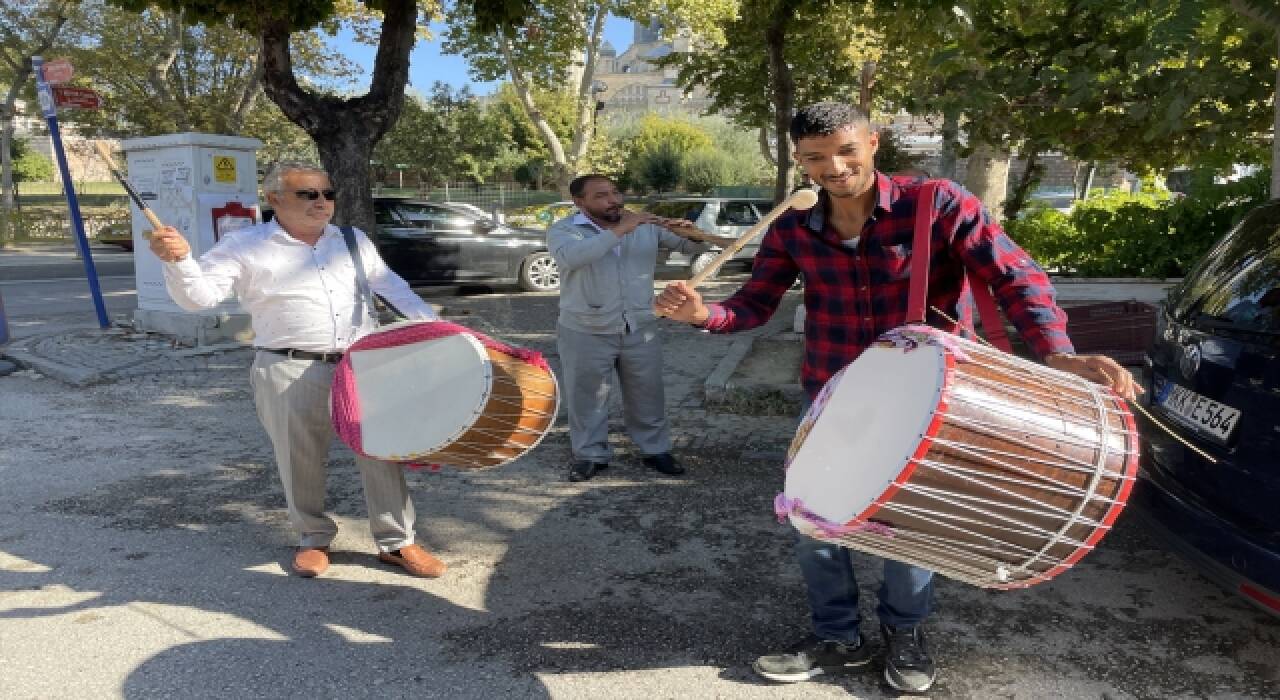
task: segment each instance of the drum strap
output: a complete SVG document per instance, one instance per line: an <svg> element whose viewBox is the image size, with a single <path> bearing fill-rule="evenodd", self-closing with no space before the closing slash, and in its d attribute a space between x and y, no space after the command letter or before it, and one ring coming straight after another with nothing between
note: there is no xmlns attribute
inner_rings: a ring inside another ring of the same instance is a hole
<svg viewBox="0 0 1280 700"><path fill-rule="evenodd" d="M928 286L930 267L932 229L934 222L934 205L938 184L937 180L928 180L922 186L917 198L914 222L914 234L907 316L908 323L925 324ZM986 335L990 343L1001 350L1012 353L1012 348L1002 322L1000 312L990 288L971 271L966 268L966 276Z"/></svg>
<svg viewBox="0 0 1280 700"><path fill-rule="evenodd" d="M405 318L403 314L387 300L371 291L355 234L354 229L348 225L340 228L354 264L358 294L365 308L379 326ZM357 309L357 314L363 313L363 309ZM382 307L377 304L381 301Z"/></svg>

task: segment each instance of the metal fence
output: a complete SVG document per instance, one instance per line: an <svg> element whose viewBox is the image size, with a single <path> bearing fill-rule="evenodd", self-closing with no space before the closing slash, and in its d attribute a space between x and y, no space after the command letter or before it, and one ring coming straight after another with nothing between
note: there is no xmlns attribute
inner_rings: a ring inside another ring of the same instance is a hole
<svg viewBox="0 0 1280 700"><path fill-rule="evenodd" d="M496 212L510 213L559 201L561 197L556 190L537 190L517 182L469 183L458 182L429 187L403 188L375 186L374 194L382 196L403 196L435 202L455 202L471 204L491 213Z"/></svg>

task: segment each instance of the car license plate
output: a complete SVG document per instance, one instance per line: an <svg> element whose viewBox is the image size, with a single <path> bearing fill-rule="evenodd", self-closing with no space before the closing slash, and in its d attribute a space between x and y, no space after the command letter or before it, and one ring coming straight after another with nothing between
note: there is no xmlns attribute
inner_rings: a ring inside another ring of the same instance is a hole
<svg viewBox="0 0 1280 700"><path fill-rule="evenodd" d="M1197 433L1223 443L1227 442L1240 418L1240 411L1210 399L1160 376L1155 376L1155 402L1168 414Z"/></svg>

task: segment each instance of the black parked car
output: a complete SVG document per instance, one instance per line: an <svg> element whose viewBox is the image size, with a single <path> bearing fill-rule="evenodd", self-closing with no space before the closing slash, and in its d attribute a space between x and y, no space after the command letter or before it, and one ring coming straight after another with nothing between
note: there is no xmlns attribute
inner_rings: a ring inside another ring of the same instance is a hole
<svg viewBox="0 0 1280 700"><path fill-rule="evenodd" d="M1151 377L1146 396L1154 414L1189 442L1213 457L1216 463L1205 459L1160 430L1148 430L1149 448L1144 456L1144 470L1134 498L1172 544L1211 578L1273 614L1280 615L1280 199L1255 209L1199 262L1169 296L1157 320L1156 337L1149 354Z"/></svg>
<svg viewBox="0 0 1280 700"><path fill-rule="evenodd" d="M547 250L544 232L505 226L465 205L423 202L393 197L374 197L376 230L370 235L388 266L404 279L414 284L515 283L527 291L556 291L560 284L558 266ZM263 221L270 221L273 213L269 207L262 207Z"/></svg>
<svg viewBox="0 0 1280 700"><path fill-rule="evenodd" d="M415 283L514 282L527 291L553 291L559 288L560 280L558 267L546 248L545 234L538 231L508 227L466 207L391 198L375 198L376 229L374 240L388 266L407 280Z"/></svg>

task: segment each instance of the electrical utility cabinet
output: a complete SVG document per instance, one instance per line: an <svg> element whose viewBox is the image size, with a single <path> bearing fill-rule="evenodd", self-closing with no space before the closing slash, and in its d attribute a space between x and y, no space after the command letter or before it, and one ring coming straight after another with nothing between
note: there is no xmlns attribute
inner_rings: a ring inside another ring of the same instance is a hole
<svg viewBox="0 0 1280 700"><path fill-rule="evenodd" d="M184 133L123 140L129 181L161 221L179 230L187 238L196 259L209 250L230 231L260 222L256 152L262 145L258 139L196 133ZM145 235L153 227L131 202L138 307L135 313L136 329L170 334L185 344L204 345L234 341L251 342L251 332L248 317L233 297L212 309L192 313L184 311L171 300L165 288L162 262L150 251Z"/></svg>

